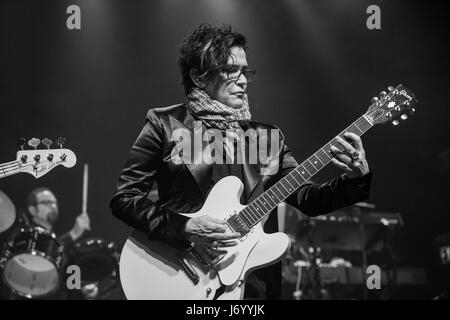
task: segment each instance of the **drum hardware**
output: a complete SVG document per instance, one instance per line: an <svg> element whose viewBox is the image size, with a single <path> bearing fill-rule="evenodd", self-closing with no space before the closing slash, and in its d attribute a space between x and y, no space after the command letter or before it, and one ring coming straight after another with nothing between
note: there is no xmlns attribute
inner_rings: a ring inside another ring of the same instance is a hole
<svg viewBox="0 0 450 320"><path fill-rule="evenodd" d="M15 294L27 298L43 298L55 292L59 288L61 280L60 272L62 263L63 253L63 246L57 241L54 233L50 233L41 227L35 227L31 228L21 228L12 233L7 242L0 261L0 267L2 270L2 280Z"/></svg>
<svg viewBox="0 0 450 320"><path fill-rule="evenodd" d="M98 294L94 299L102 299L107 297L111 290L116 289L118 282L119 252L114 242L108 242L99 238L87 238L75 243L71 250L69 250L68 257L68 263L70 264L79 266L81 271L81 286L84 287L88 285L95 284L98 288Z"/></svg>

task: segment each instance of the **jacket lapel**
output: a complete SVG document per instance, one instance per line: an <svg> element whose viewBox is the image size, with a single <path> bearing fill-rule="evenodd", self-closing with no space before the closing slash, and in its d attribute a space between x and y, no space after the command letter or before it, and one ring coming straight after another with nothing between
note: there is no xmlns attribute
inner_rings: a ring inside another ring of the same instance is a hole
<svg viewBox="0 0 450 320"><path fill-rule="evenodd" d="M186 110L186 116L181 121L173 117L169 117L170 125L172 133L176 130L182 129L190 134L183 134L183 139L187 139L186 145L192 146L190 156L186 157L180 156L181 160L193 177L202 193L206 197L211 187L212 172L213 164L204 163L203 155L209 142L203 141L203 129L202 122L193 118L191 114ZM247 143L245 145L244 159L242 167L244 189L249 200L255 195L259 195L259 192L255 194L262 182L260 171L260 167L258 163L250 163L249 154L249 147ZM251 128L249 125L244 130Z"/></svg>
<svg viewBox="0 0 450 320"><path fill-rule="evenodd" d="M260 173L260 168L258 162L258 157L256 163L250 159L249 146L246 142L245 147L243 166L244 184L247 196L248 203L252 200L254 194L261 182L262 181ZM255 129L248 124L242 128L244 131L250 129ZM258 133L257 129L255 133Z"/></svg>
<svg viewBox="0 0 450 320"><path fill-rule="evenodd" d="M188 111L183 122L180 121L172 117L169 118L172 133L176 130L186 130L189 134L183 134L183 140L186 141L185 145L189 145L191 148L189 155L185 157L181 156L179 157L193 177L204 196L206 196L208 192L211 179L212 169L212 165L205 163L202 158L204 149L206 145L203 141L201 121L196 121Z"/></svg>

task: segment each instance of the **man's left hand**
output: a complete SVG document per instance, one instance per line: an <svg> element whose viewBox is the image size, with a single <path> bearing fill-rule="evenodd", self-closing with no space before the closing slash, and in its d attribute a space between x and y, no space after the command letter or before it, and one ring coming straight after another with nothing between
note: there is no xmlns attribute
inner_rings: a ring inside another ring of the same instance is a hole
<svg viewBox="0 0 450 320"><path fill-rule="evenodd" d="M351 144L340 137L336 137L336 141L343 147L342 151L335 146L331 146L331 151L334 156L330 161L339 168L345 171L347 176L350 178L356 178L364 176L370 172L369 166L365 156L365 151L360 137L354 133L348 132L344 134L344 137L349 139L353 141L354 147Z"/></svg>

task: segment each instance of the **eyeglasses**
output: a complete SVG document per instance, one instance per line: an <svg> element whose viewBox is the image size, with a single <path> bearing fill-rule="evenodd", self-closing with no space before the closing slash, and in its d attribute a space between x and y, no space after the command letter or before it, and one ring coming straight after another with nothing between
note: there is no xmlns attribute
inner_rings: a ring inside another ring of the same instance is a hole
<svg viewBox="0 0 450 320"><path fill-rule="evenodd" d="M221 67L221 71L224 72L228 80L235 81L237 81L240 77L242 73L245 77L247 81L247 83L251 83L254 79L256 72L256 71L251 69L247 67L242 68L236 65L232 65L228 66Z"/></svg>
<svg viewBox="0 0 450 320"><path fill-rule="evenodd" d="M48 206L55 204L57 205L58 203L58 201L46 200L42 200L44 201L39 201L38 200L37 205L42 204Z"/></svg>

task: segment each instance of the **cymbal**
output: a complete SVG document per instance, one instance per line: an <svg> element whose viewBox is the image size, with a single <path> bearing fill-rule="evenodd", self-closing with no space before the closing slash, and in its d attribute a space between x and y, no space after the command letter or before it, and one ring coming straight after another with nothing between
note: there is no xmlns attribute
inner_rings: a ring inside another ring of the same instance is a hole
<svg viewBox="0 0 450 320"><path fill-rule="evenodd" d="M0 189L0 233L1 233L7 230L13 225L16 218L16 210L14 205L7 195L3 192Z"/></svg>

